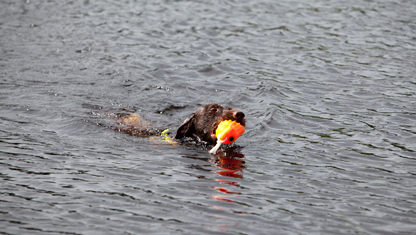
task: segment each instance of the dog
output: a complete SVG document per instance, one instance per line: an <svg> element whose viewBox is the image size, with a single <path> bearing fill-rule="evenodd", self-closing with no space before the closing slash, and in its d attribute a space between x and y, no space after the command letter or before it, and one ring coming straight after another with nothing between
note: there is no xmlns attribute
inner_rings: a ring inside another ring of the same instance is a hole
<svg viewBox="0 0 416 235"><path fill-rule="evenodd" d="M180 140L190 139L197 143L207 145L211 145L215 144L217 140L216 133L215 133L218 126L221 121L229 120L237 122L244 126L246 125L245 115L242 111L234 109L228 106L221 105L214 103L201 106L195 113L193 113L179 126L173 139L181 141ZM109 125L96 123L99 125L104 126L122 132L137 136L153 136L163 134L163 130L156 129L152 126L152 122L144 119L141 115L130 110L122 110L115 113L112 112L100 113L96 116L106 117L106 119L110 121Z"/></svg>
<svg viewBox="0 0 416 235"><path fill-rule="evenodd" d="M215 144L217 140L216 133L215 133L218 126L221 121L230 120L235 121L239 123L244 126L246 122L245 118L245 114L241 111L233 109L231 107L214 103L201 106L198 110L185 120L182 124L178 129L174 138L177 139L181 139L187 137L189 137L201 143L211 144Z"/></svg>

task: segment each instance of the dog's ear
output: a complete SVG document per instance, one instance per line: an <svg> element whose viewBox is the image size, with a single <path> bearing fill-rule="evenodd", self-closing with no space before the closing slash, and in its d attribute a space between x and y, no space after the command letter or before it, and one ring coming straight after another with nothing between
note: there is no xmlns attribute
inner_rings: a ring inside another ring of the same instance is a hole
<svg viewBox="0 0 416 235"><path fill-rule="evenodd" d="M180 139L185 137L186 136L191 136L187 134L189 133L187 132L195 132L194 129L195 113L193 114L185 120L182 124L178 129L176 134L174 138L176 139Z"/></svg>

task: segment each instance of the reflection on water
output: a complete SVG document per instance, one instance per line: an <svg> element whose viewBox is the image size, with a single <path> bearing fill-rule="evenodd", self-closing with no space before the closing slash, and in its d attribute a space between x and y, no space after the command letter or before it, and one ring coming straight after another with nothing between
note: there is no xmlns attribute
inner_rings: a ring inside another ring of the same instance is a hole
<svg viewBox="0 0 416 235"><path fill-rule="evenodd" d="M244 154L241 153L241 147L237 146L233 146L225 150L219 151L214 155L212 155L211 163L212 162L214 162L219 169L220 167L220 170L216 171L218 175L236 178L242 178L243 176L242 170L245 168Z"/></svg>
<svg viewBox="0 0 416 235"><path fill-rule="evenodd" d="M245 167L244 154L241 153L240 147L234 146L225 150L219 151L214 155L211 156L210 162L214 163L220 169L216 171L217 175L235 178L243 178L243 170ZM212 199L213 198L220 201L235 202L234 200L226 198L228 194L241 194L241 192L231 190L236 190L239 185L238 182L232 181L230 180L214 179L222 185L226 185L226 186L216 186L213 188L219 192L219 194L212 195ZM227 184L230 189L226 188Z"/></svg>
<svg viewBox="0 0 416 235"><path fill-rule="evenodd" d="M244 154L241 153L241 146L232 146L225 149L219 150L215 155L211 155L208 161L216 166L217 170L214 171L220 176L234 178L243 178L243 170L245 167ZM242 195L239 183L235 181L222 178L219 178L214 180L220 184L212 188L216 191L209 197L215 200L228 203L239 203L237 198L229 198L228 195ZM218 216L219 220L220 218L222 223L216 224L216 230L220 232L234 232L226 228L229 227L237 227L238 225L235 220L225 217ZM230 211L237 214L245 214L246 212L239 210L231 209L225 205L223 206L211 206L215 209L221 211L225 210Z"/></svg>

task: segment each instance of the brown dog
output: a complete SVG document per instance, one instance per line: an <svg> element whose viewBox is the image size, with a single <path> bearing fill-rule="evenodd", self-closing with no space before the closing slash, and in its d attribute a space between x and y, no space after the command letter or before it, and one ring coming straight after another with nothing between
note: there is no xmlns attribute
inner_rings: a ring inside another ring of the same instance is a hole
<svg viewBox="0 0 416 235"><path fill-rule="evenodd" d="M177 131L174 139L179 139L190 138L198 143L207 144L215 144L217 140L215 133L218 126L221 121L229 120L236 121L245 127L245 114L238 110L233 109L230 107L213 103L201 106L197 111L184 121ZM108 125L104 123L97 123L98 125L103 126L122 132L137 136L150 136L163 134L163 130L155 128L152 122L146 120L139 114L135 113L131 110L124 110L124 109L117 112L92 112L96 115L102 117L106 117L106 120L111 121Z"/></svg>
<svg viewBox="0 0 416 235"><path fill-rule="evenodd" d="M194 139L199 142L211 144L215 144L217 139L215 132L218 126L221 121L229 120L236 121L245 127L245 114L239 110L235 110L230 107L213 103L211 104L207 104L202 106L186 120L183 123L178 129L176 134L175 139L181 139L185 137L190 137Z"/></svg>

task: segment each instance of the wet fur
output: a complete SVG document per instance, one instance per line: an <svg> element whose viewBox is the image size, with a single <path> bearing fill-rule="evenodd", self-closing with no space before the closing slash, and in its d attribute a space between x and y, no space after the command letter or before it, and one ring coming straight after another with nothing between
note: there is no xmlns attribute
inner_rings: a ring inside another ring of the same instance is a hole
<svg viewBox="0 0 416 235"><path fill-rule="evenodd" d="M229 106L225 106L213 103L202 106L199 109L183 122L183 124L179 127L175 136L175 139L181 139L187 137L191 137L199 142L211 144L215 144L217 139L215 135L215 131L221 121L228 120L232 120L237 122L244 126L245 126L245 117L244 113L238 110L233 109Z"/></svg>

